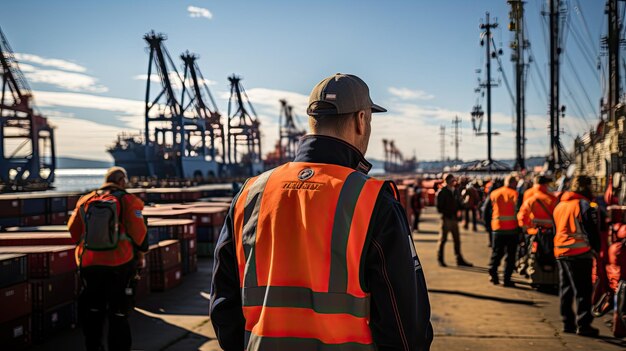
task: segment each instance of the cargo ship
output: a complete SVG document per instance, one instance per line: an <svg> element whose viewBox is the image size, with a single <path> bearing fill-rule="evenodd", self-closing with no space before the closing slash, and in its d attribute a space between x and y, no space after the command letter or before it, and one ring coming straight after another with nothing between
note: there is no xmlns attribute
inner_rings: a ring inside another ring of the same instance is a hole
<svg viewBox="0 0 626 351"><path fill-rule="evenodd" d="M113 156L116 166L124 167L130 176L142 179L192 179L202 182L231 177L245 177L261 173L263 169L263 162L261 158L260 123L241 83L241 78L234 75L230 77L231 95L229 100L228 123L224 125L214 100L196 61L198 57L186 51L180 57L184 64L184 70L181 76L164 44L166 36L153 31L143 37L148 44L149 60L146 89L145 110L145 123L143 135L122 133L107 151Z"/></svg>

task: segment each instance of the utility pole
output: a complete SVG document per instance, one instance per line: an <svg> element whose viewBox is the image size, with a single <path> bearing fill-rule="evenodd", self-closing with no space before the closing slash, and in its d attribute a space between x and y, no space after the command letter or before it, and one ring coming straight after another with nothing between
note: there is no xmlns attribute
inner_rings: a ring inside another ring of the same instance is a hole
<svg viewBox="0 0 626 351"><path fill-rule="evenodd" d="M440 126L440 144L441 158L442 162L445 162L445 125L441 125L443 126Z"/></svg>
<svg viewBox="0 0 626 351"><path fill-rule="evenodd" d="M524 56L524 52L528 47L528 43L525 38L524 29L524 1L520 0L507 0L508 4L512 7L509 15L510 19L509 30L514 33L514 38L510 44L512 50L511 59L515 64L516 106L516 154L515 169L520 170L525 169L525 89L526 84L525 79L525 74L526 64Z"/></svg>
<svg viewBox="0 0 626 351"><path fill-rule="evenodd" d="M494 86L491 79L491 61L492 55L494 58L497 53L491 53L491 29L497 28L498 24L496 23L490 23L489 12L486 12L486 23L480 25L480 29L484 30L482 37L481 44L482 46L486 41L486 61L487 77L486 82L481 84L481 86L486 88L487 94L486 93L487 105L487 130L488 152L488 163L490 166L493 162L492 157L492 150L491 139L492 135L491 124L491 87Z"/></svg>
<svg viewBox="0 0 626 351"><path fill-rule="evenodd" d="M608 20L608 34L607 38L608 56L609 83L608 98L606 109L608 113L609 121L614 123L616 122L615 109L616 105L619 103L620 89L619 59L620 39L620 26L618 14L618 0L608 0L606 6L606 12Z"/></svg>
<svg viewBox="0 0 626 351"><path fill-rule="evenodd" d="M561 156L560 127L560 104L559 100L560 76L560 67L559 56L561 52L559 41L560 0L549 0L550 12L549 10L550 22L550 90L550 102L549 106L550 116L550 148L549 165L551 169L555 170L561 168L564 161Z"/></svg>
<svg viewBox="0 0 626 351"><path fill-rule="evenodd" d="M460 140L459 127L461 123L461 119L457 115L453 121L454 129L454 135L455 155L455 161L459 161L459 150Z"/></svg>

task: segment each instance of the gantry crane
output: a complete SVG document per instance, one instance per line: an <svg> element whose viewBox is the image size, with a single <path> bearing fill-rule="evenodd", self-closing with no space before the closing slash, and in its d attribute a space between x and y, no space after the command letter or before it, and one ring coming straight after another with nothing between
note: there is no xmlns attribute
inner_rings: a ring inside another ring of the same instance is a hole
<svg viewBox="0 0 626 351"><path fill-rule="evenodd" d="M263 162L261 156L261 143L260 122L254 109L241 83L241 78L237 76L233 75L228 78L231 86L230 95L228 105L228 160L229 172L231 176L248 175L255 175L263 172Z"/></svg>
<svg viewBox="0 0 626 351"><path fill-rule="evenodd" d="M53 182L56 163L54 136L54 129L43 116L36 111L32 92L26 80L19 67L12 50L4 34L0 28L0 62L2 70L2 90L0 98L0 191L41 190L50 188Z"/></svg>

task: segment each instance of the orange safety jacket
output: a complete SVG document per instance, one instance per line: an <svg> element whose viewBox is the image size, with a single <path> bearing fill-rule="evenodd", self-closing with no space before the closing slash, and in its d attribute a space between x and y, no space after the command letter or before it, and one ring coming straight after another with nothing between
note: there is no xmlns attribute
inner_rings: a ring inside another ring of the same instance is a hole
<svg viewBox="0 0 626 351"><path fill-rule="evenodd" d="M74 241L78 243L75 252L75 257L77 264L83 267L92 266L118 266L131 261L134 257L134 245L140 246L146 237L147 229L141 212L144 206L143 201L134 195L126 193L121 198L123 212L120 216L120 234L126 236L131 240L120 240L116 248L111 250L101 251L83 250L83 236L85 229L84 223L80 211L87 201L98 193L94 191L81 197L78 202L68 222L68 228ZM107 189L118 190L112 185L107 183Z"/></svg>
<svg viewBox="0 0 626 351"><path fill-rule="evenodd" d="M556 258L568 257L580 255L590 251L591 247L587 235L583 230L581 211L581 201L589 201L583 196L573 192L565 192L560 202L556 207L554 211L555 228L554 249L554 254Z"/></svg>
<svg viewBox="0 0 626 351"><path fill-rule="evenodd" d="M234 206L233 213L233 239L235 243L245 325L246 350L286 350L338 348L349 350L376 350L369 326L370 312L370 295L362 289L364 273L360 265L368 239L368 228L376 200L386 182L371 178L353 169L337 165L301 162L291 162L252 178L245 184Z"/></svg>
<svg viewBox="0 0 626 351"><path fill-rule="evenodd" d="M527 201L529 198L533 196L537 193L541 191L542 187L541 185L537 184L535 184L530 188L523 192L523 199L522 197L523 202ZM544 186L543 185L544 189L546 188L545 184Z"/></svg>
<svg viewBox="0 0 626 351"><path fill-rule="evenodd" d="M491 227L493 232L515 232L518 228L516 214L516 206L518 194L515 190L505 186L503 186L491 192L490 197L492 205L492 214Z"/></svg>
<svg viewBox="0 0 626 351"><path fill-rule="evenodd" d="M540 228L553 229L553 213L557 203L557 198L549 193L548 193L546 185L542 186L539 186L532 196L524 201L517 215L518 223L520 227L526 226L528 235L535 235Z"/></svg>

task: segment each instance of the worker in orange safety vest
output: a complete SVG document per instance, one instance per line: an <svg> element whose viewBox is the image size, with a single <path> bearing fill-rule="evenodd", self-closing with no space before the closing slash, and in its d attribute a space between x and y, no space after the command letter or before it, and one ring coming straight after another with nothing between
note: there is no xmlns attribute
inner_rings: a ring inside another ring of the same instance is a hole
<svg viewBox="0 0 626 351"><path fill-rule="evenodd" d="M301 138L295 160L248 180L234 199L216 247L210 306L211 319L221 347L225 350L375 350L383 348L409 350L429 350L432 339L429 300L422 268L416 253L405 211L398 201L397 189L393 183L366 176L371 166L364 157L370 137L372 113L387 111L371 102L367 85L355 75L337 74L323 80L312 91L307 112L312 133Z"/></svg>
<svg viewBox="0 0 626 351"><path fill-rule="evenodd" d="M559 267L560 311L563 322L563 331L567 333L575 333L585 336L598 336L598 329L592 327L593 316L591 312L592 278L592 267L594 256L594 250L599 250L598 215L596 206L591 200L593 196L591 188L592 182L591 178L587 176L577 176L572 181L570 191L566 191L561 198L561 202L556 207L554 211L555 228L554 253ZM576 300L576 314L572 309L573 300Z"/></svg>
<svg viewBox="0 0 626 351"><path fill-rule="evenodd" d="M499 284L499 279L497 271L502 258L506 255L504 274L504 286L511 287L515 286L511 279L515 266L516 253L519 240L519 229L516 217L517 208L516 207L518 195L515 189L517 183L517 179L514 175L510 175L505 178L503 186L491 192L487 201L486 206L491 208L492 253L489 264L489 269L490 281L495 285Z"/></svg>
<svg viewBox="0 0 626 351"><path fill-rule="evenodd" d="M83 331L87 351L103 349L103 328L108 318L108 350L130 350L132 342L128 316L133 303L135 277L138 265L144 266L144 253L148 251L146 236L147 229L142 215L143 203L139 198L124 191L128 181L126 171L120 167L112 167L106 172L104 184L98 189L80 198L67 224L72 237L77 243L75 254L82 283L82 290L79 299L79 311L83 325Z"/></svg>

